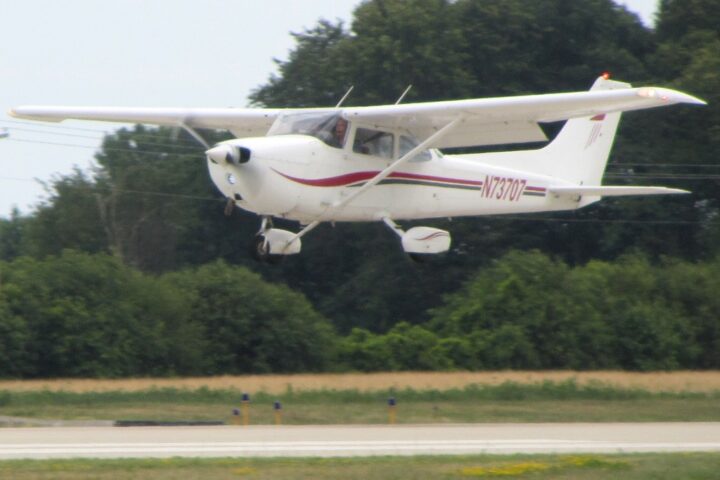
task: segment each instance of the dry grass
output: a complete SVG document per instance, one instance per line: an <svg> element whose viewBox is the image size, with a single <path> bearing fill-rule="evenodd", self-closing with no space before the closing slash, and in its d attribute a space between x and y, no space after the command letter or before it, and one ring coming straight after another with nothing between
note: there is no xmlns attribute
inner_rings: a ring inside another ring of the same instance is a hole
<svg viewBox="0 0 720 480"><path fill-rule="evenodd" d="M138 391L156 388L198 389L204 387L211 389L235 389L251 393L262 391L269 393L283 393L290 387L296 391L321 390L347 390L374 391L392 388L422 390L431 389L444 390L464 387L471 384L498 385L508 381L523 384L534 384L546 381L559 382L574 380L580 385L596 382L609 386L626 389L639 389L655 392L709 392L720 391L720 371L696 372L692 371L640 373L630 372L583 372L561 371L539 372L503 371L499 372L416 372L325 374L222 376L198 378L151 378L106 380L82 379L0 381L0 390L19 391L32 391L43 390L77 392Z"/></svg>

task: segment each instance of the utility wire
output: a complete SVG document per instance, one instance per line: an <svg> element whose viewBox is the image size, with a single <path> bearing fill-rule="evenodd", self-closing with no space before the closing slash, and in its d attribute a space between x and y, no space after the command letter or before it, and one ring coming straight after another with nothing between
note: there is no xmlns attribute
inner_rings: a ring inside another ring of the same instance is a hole
<svg viewBox="0 0 720 480"><path fill-rule="evenodd" d="M4 141L41 144L68 147L81 148L106 151L115 151L133 153L159 156L162 155L167 155L202 158L202 152L198 150L196 154L188 153L158 152L114 147L99 147L87 145L73 144L25 139L20 139L11 137L11 138L4 139ZM177 148L175 145L170 148Z"/></svg>
<svg viewBox="0 0 720 480"><path fill-rule="evenodd" d="M46 132L39 130L28 129L12 127L12 129L8 132L17 131L36 133L40 133L46 135L64 136L76 138L82 138L95 140L99 142L103 141L105 137L94 137L83 135L50 132ZM201 151L198 146L181 145L170 143L162 143L141 141L142 146L155 146L199 152ZM148 135L132 135L134 136L128 140L133 141L141 137L149 138L154 140L158 138L156 137ZM30 141L30 138L25 140Z"/></svg>
<svg viewBox="0 0 720 480"><path fill-rule="evenodd" d="M683 168L687 167L698 168L720 168L720 164L715 165L713 164L678 164L656 163L647 162L645 163L633 163L629 164L621 163L609 163L607 168L622 168L645 167L651 167L674 168Z"/></svg>
<svg viewBox="0 0 720 480"><path fill-rule="evenodd" d="M67 185L63 185L62 188L68 188L93 192L136 194L174 198L219 202L224 202L227 200L222 198L183 194L154 191L104 187L95 185L93 186ZM18 181L25 182L38 182L39 180L35 179L0 176L0 180Z"/></svg>
<svg viewBox="0 0 720 480"><path fill-rule="evenodd" d="M576 218L547 217L508 215L486 215L479 218L494 221L533 222L556 223L610 224L647 225L720 225L720 221L714 222L679 220L652 220L618 219ZM190 200L221 203L227 199L184 194L132 189L112 188L92 186L64 185L63 188L69 188L93 192L116 193L155 196L173 199ZM23 178L0 176L0 180L21 181L31 182L37 180Z"/></svg>
<svg viewBox="0 0 720 480"><path fill-rule="evenodd" d="M0 120L0 124L12 124L7 129L31 131L39 133L44 133L54 135L62 135L65 133L59 132L54 132L39 130L39 128L45 129L68 130L91 132L103 135L102 137L87 137L90 138L101 140L106 136L118 136L121 129L111 131L86 128L55 125L40 124L36 122L10 121ZM131 134L133 139L140 138L144 138L157 139L157 136L150 134L139 134L132 131L126 131ZM179 138L174 142L184 143L190 145L195 145L195 140L184 138ZM22 127L18 127L12 126L13 124L36 127L33 129L26 129ZM64 134L70 136L77 136L72 134Z"/></svg>

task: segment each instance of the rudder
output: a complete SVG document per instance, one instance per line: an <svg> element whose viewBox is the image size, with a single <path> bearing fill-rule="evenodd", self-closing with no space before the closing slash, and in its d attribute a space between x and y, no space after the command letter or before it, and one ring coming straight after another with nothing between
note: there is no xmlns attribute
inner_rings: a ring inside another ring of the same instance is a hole
<svg viewBox="0 0 720 480"><path fill-rule="evenodd" d="M540 151L553 160L546 165L551 169L547 174L581 185L600 185L614 141L621 116L621 112L616 112L568 120L554 140ZM631 88L630 84L611 80L600 76L592 86L591 91L604 90L626 89Z"/></svg>

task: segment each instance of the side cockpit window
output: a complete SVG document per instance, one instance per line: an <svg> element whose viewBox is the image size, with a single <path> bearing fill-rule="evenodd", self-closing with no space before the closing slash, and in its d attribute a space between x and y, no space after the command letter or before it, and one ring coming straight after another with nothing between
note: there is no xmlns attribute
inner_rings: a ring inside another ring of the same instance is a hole
<svg viewBox="0 0 720 480"><path fill-rule="evenodd" d="M419 144L414 138L405 135L401 135L399 145L399 157L402 157L409 152ZM408 161L412 162L416 162L427 161L431 160L432 156L429 150L423 150Z"/></svg>
<svg viewBox="0 0 720 480"><path fill-rule="evenodd" d="M394 151L394 142L392 133L372 129L362 128L356 128L353 146L353 151L357 153L376 156L384 158L392 159Z"/></svg>

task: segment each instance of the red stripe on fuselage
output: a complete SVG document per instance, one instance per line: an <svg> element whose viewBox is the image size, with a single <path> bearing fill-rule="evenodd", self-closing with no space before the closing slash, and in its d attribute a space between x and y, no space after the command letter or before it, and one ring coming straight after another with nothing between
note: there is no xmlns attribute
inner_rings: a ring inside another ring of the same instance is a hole
<svg viewBox="0 0 720 480"><path fill-rule="evenodd" d="M273 169L278 174L292 181L305 185L323 187L335 187L346 186L361 182L365 182L370 180L380 173L379 171L369 171L357 172L331 177L315 179L305 179L291 176L283 173L277 170ZM483 186L483 181L450 178L400 172L393 172L386 178L395 179L400 179L417 180L447 183L461 185Z"/></svg>

